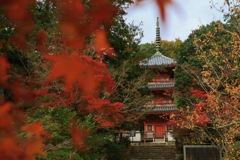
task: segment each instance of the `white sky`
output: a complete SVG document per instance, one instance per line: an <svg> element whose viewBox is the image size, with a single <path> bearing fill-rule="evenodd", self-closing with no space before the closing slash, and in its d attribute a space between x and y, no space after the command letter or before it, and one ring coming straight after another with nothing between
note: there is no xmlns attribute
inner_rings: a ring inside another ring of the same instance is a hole
<svg viewBox="0 0 240 160"><path fill-rule="evenodd" d="M208 24L214 20L223 20L223 14L215 9L211 9L210 6L209 0L175 0L175 6L169 6L167 9L167 15L166 19L167 19L166 23L164 24L160 21L161 38L164 40L170 40L168 41L174 40L179 37L179 38L184 41L192 31L200 27L199 26ZM125 17L127 23L135 22L133 23L137 25L141 22L143 22L143 26L141 26L144 32L144 36L142 39L142 43L152 43L155 39L156 21L157 17L160 17L157 7L154 0L144 0L148 2L142 4L138 6L134 6L130 7L127 11L128 13ZM224 0L213 0L214 3L220 3L216 6L220 7L223 4Z"/></svg>

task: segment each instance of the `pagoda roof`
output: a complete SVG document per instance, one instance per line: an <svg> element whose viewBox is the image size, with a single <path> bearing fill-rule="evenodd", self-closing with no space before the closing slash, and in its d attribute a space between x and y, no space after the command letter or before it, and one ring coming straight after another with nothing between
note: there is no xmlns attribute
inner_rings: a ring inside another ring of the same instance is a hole
<svg viewBox="0 0 240 160"><path fill-rule="evenodd" d="M143 60L141 60L139 65L142 66L158 66L167 65L171 65L176 64L176 61L172 59L161 54L156 54L151 57Z"/></svg>

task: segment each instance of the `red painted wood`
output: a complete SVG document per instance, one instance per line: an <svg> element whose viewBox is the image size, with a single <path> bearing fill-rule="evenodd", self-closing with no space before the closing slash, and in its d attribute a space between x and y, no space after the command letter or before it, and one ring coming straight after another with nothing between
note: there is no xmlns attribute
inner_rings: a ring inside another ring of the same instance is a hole
<svg viewBox="0 0 240 160"><path fill-rule="evenodd" d="M154 111L156 112L148 112L147 115L154 115L156 116L150 117L146 117L146 119L144 121L144 134L151 133L149 132L154 133L155 138L157 139L164 138L167 129L167 125L169 125L171 121L167 121L166 118L161 118L164 117L165 114L166 117L171 113L167 112L158 112ZM156 106L154 107L165 106L174 106L174 104L172 96L174 88L160 88L158 89L152 89L153 97L152 101L145 105L149 107ZM154 78L149 84L154 84L154 83L158 84L161 83L163 84L174 83L175 79L173 77L173 70L174 66L170 68L166 68L167 70L161 73L155 77ZM152 131L147 130L147 126L152 126ZM159 115L159 117L155 117L157 116L155 115Z"/></svg>
<svg viewBox="0 0 240 160"><path fill-rule="evenodd" d="M156 125L155 128L155 133L156 135L165 133L166 132L165 125Z"/></svg>

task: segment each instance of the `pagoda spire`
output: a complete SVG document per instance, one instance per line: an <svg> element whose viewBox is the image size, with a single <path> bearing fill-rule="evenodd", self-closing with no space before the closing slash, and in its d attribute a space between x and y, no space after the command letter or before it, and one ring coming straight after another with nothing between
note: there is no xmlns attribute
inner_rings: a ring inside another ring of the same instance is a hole
<svg viewBox="0 0 240 160"><path fill-rule="evenodd" d="M157 24L156 31L156 51L155 55L161 55L160 48L160 30L159 23L159 19L157 16L157 21L156 26Z"/></svg>

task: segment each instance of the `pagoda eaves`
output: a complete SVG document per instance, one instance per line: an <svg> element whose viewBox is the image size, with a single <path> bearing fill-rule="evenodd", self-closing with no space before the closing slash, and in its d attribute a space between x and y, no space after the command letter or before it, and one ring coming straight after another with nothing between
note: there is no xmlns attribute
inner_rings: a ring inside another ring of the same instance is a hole
<svg viewBox="0 0 240 160"><path fill-rule="evenodd" d="M140 66L147 66L145 67L155 66L170 65L175 65L177 64L176 61L170 58L163 55L155 55L157 54L153 55L152 57L145 59L140 62Z"/></svg>

